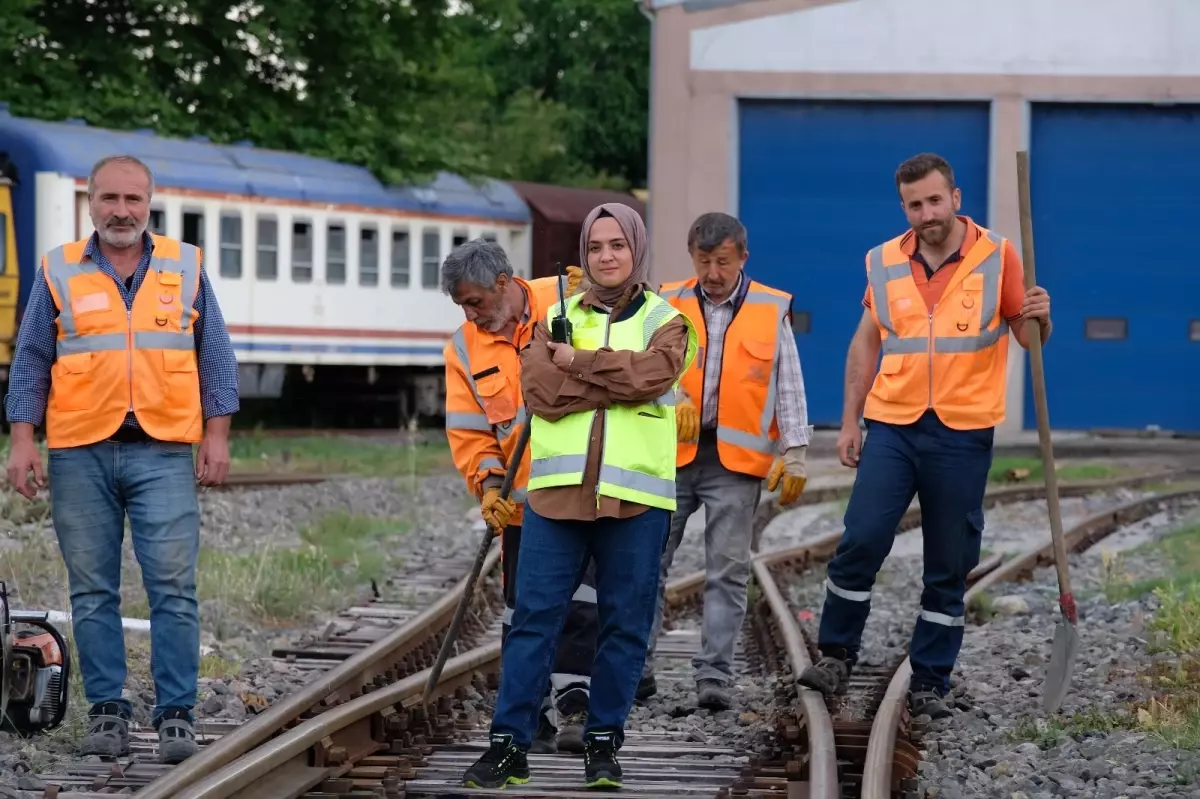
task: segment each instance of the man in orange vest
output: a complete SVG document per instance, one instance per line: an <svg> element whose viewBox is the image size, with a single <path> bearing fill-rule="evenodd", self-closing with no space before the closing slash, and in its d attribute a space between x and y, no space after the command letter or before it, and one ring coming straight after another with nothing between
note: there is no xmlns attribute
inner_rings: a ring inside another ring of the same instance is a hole
<svg viewBox="0 0 1200 799"><path fill-rule="evenodd" d="M662 561L658 612L637 697L642 700L657 692L652 663L654 643L661 626L666 577L689 517L703 504L705 511L706 588L703 614L701 651L694 659L699 706L713 710L727 709L731 703L734 646L746 613L752 524L764 477L769 491L780 489L779 502L786 507L798 500L806 482L805 452L810 439L803 379L791 322L791 295L752 280L743 273L748 256L746 228L735 218L723 213L705 213L691 225L687 243L697 277L661 285L659 295L690 318L700 335L698 356L681 381L681 395L677 400L677 508Z"/></svg>
<svg viewBox="0 0 1200 799"><path fill-rule="evenodd" d="M496 534L502 533L502 580L506 606L502 629L502 644L506 641L516 601L516 579L524 501L530 466L529 451L514 453L527 418L521 391L519 351L530 343L534 325L558 299L556 277L527 281L516 277L503 249L496 243L477 238L458 247L446 259L442 268L442 288L464 312L467 321L458 328L445 348L446 378L446 431L454 461L480 505L483 520ZM531 753L582 752L589 697L591 669L599 630L593 567L590 562L576 591L557 648L555 664ZM499 494L507 466L514 457L521 457L508 500ZM567 269L566 293L573 294L581 281L584 271L574 266ZM555 713L564 721L560 728L555 722Z"/></svg>
<svg viewBox="0 0 1200 799"><path fill-rule="evenodd" d="M983 520L982 502L991 465L994 428L1005 418L1006 372L1009 328L1023 348L1034 334L1046 341L1050 332L1049 297L1043 288L1024 289L1022 263L1011 241L957 213L962 201L950 165L938 155L920 154L900 164L895 178L910 230L868 251L865 312L848 350L842 430L837 443L841 463L858 471L845 517L845 533L829 566L819 636L820 661L802 674L800 683L831 695L844 690L857 658L876 576L890 551L898 522L916 494L921 504L924 540L924 592L909 650L912 671L909 704L913 716L945 717L950 712L944 701L963 636L965 577L979 563ZM859 417L866 418L868 447L863 445Z"/></svg>
<svg viewBox="0 0 1200 799"><path fill-rule="evenodd" d="M228 430L240 403L237 362L198 247L147 232L154 181L146 164L131 156L109 156L94 165L86 187L94 233L86 239L55 248L46 254L32 284L12 363L7 409L12 431L7 476L18 492L31 500L45 481L41 460L32 434L45 419L53 524L68 572L74 634L90 713L80 753L113 756L128 754L131 703L121 695L126 673L119 589L126 514L150 607L151 661L157 701L151 719L158 730L160 761L176 764L197 751L192 724L199 665L199 625L195 579L200 523L196 485L222 484L229 469Z"/></svg>

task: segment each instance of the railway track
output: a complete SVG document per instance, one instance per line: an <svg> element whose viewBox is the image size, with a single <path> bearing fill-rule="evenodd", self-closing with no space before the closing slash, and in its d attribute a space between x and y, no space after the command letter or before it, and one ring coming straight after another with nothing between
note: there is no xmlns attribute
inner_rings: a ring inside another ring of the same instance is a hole
<svg viewBox="0 0 1200 799"><path fill-rule="evenodd" d="M272 654L315 672L307 686L279 699L244 724L199 726L202 751L178 767L163 766L151 761L157 742L151 730L134 732L134 754L126 763L78 764L63 774L40 777L49 787L26 797L95 797L134 792L146 799L217 797L389 797L469 795L476 792L456 787L466 765L486 746L484 731L473 729L479 695L494 690L499 663L499 612L498 547L492 547L457 655L446 663L435 706L420 704L425 678L466 581L462 576L448 593L444 587L468 568L427 575L426 587L433 600L420 611L383 600L347 610L314 641ZM831 557L841 533L834 533L792 549L759 555L752 566L759 595L742 642L743 663L777 673L780 687L774 723L778 748L751 759L744 753L670 741L661 735L632 731L621 754L629 785L622 794L665 796L839 796L843 780L854 796L882 796L874 786L900 790L912 776L917 756L903 711L892 721L905 663L893 672L864 673L854 689L856 717L826 705L817 693L796 687L793 677L808 665L812 649L778 585L783 576L811 569ZM670 583L660 658L690 658L699 637L668 630L672 619L699 612L704 575L694 574ZM535 782L520 789L521 796L583 796L580 760L558 756L531 756ZM1180 469L1120 479L1063 484L1063 497L1165 482L1195 472ZM1041 486L1001 486L989 492L988 505L1042 498ZM1037 566L1037 556L1028 555L1004 564L989 558L975 572L980 584L1017 561ZM760 533L779 511L771 496L761 503L755 526ZM1137 502L1173 502L1197 492L1190 489ZM823 502L845 493L845 488L805 496L808 503ZM919 508L904 515L902 531L920 526ZM1128 523L1134 502L1116 517ZM1071 530L1081 542L1090 534Z"/></svg>

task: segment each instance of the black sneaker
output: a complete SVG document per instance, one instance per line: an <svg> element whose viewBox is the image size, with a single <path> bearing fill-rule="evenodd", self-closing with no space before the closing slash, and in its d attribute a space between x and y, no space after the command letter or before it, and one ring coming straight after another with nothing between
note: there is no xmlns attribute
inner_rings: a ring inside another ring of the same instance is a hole
<svg viewBox="0 0 1200 799"><path fill-rule="evenodd" d="M934 687L913 686L910 691L908 697L909 710L912 717L928 716L932 719L939 719L948 717L952 714L945 702L942 693Z"/></svg>
<svg viewBox="0 0 1200 799"><path fill-rule="evenodd" d="M541 712L539 716L539 724L529 750L529 754L554 754L557 750L556 738L557 734L557 729L547 716L546 712Z"/></svg>
<svg viewBox="0 0 1200 799"><path fill-rule="evenodd" d="M655 676L652 674L647 676L642 677L637 686L634 698L638 701L644 701L657 693L657 689Z"/></svg>
<svg viewBox="0 0 1200 799"><path fill-rule="evenodd" d="M852 663L847 659L826 654L822 656L816 664L805 669L798 680L801 685L822 692L826 697L845 693L848 688L848 683Z"/></svg>
<svg viewBox="0 0 1200 799"><path fill-rule="evenodd" d="M463 787L502 789L508 784L525 784L529 782L530 776L526 754L523 750L511 743L512 736L508 734L492 734L490 748L465 772L462 783Z"/></svg>
<svg viewBox="0 0 1200 799"><path fill-rule="evenodd" d="M584 752L584 731L586 727L588 716L587 711L581 711L567 715L557 735L557 750L577 754Z"/></svg>
<svg viewBox="0 0 1200 799"><path fill-rule="evenodd" d="M616 752L619 747L616 734L611 732L591 732L585 736L584 745L585 777L585 788L622 788L622 771L616 757Z"/></svg>

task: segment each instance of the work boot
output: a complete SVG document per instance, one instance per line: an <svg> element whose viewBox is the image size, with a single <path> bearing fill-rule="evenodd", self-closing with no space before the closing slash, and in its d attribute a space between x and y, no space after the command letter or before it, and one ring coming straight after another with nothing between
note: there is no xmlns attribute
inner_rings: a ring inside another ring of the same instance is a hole
<svg viewBox="0 0 1200 799"><path fill-rule="evenodd" d="M731 704L730 689L723 683L714 679L702 679L697 681L698 704L702 708L714 711L720 711L728 709Z"/></svg>
<svg viewBox="0 0 1200 799"><path fill-rule="evenodd" d="M462 783L463 787L502 789L508 784L525 784L529 782L530 776L526 753L521 749L512 743L512 736L508 734L492 734L490 748L465 772Z"/></svg>
<svg viewBox="0 0 1200 799"><path fill-rule="evenodd" d="M911 716L915 718L924 715L928 716L932 719L939 719L951 716L951 710L947 707L942 693L937 688L922 686L913 686L910 690L908 697L909 708Z"/></svg>
<svg viewBox="0 0 1200 799"><path fill-rule="evenodd" d="M195 754L198 748L190 715L186 710L171 708L164 711L155 723L159 738L159 762L166 764L178 764Z"/></svg>
<svg viewBox="0 0 1200 799"><path fill-rule="evenodd" d="M117 702L107 702L93 705L89 712L89 725L80 746L81 756L95 755L114 758L130 754L130 742L128 725L130 716Z"/></svg>
<svg viewBox="0 0 1200 799"><path fill-rule="evenodd" d="M580 686L573 686L559 696L556 705L558 712L563 720L558 733L557 744L558 751L580 754L584 752L584 733L588 717L587 711L589 698L588 690Z"/></svg>
<svg viewBox="0 0 1200 799"><path fill-rule="evenodd" d="M597 788L601 787L616 788L622 787L622 770L617 760L616 753L619 747L616 734L611 732L593 732L585 736L584 747L585 775L585 788Z"/></svg>
<svg viewBox="0 0 1200 799"><path fill-rule="evenodd" d="M529 750L530 754L554 754L557 750L556 737L557 731L554 724L549 719L548 711L539 714L539 724Z"/></svg>
<svg viewBox="0 0 1200 799"><path fill-rule="evenodd" d="M824 653L817 663L805 669L798 681L803 686L820 691L826 696L845 693L848 687L848 682L852 665L852 661L845 655L844 651Z"/></svg>
<svg viewBox="0 0 1200 799"><path fill-rule="evenodd" d="M657 693L656 679L653 674L646 676L642 677L638 684L635 694L635 699L639 701L644 701Z"/></svg>

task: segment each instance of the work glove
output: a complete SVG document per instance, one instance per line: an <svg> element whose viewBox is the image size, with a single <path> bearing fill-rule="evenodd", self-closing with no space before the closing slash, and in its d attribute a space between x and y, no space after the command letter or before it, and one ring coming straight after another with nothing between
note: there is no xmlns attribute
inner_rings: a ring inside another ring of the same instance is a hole
<svg viewBox="0 0 1200 799"><path fill-rule="evenodd" d="M784 507L790 505L798 500L807 482L805 458L806 452L806 446L790 448L779 458L775 462L768 476L767 487L770 492L779 489L778 503Z"/></svg>
<svg viewBox="0 0 1200 799"><path fill-rule="evenodd" d="M499 533L505 528L515 512L516 504L510 499L500 498L500 487L493 487L486 490L481 502L481 514L483 519L494 532Z"/></svg>
<svg viewBox="0 0 1200 799"><path fill-rule="evenodd" d="M675 410L677 433L677 440L681 442L698 442L700 423L700 419L698 410L692 401L684 395L682 401L677 403Z"/></svg>
<svg viewBox="0 0 1200 799"><path fill-rule="evenodd" d="M565 292L567 296L574 295L580 287L584 277L584 272L582 268L578 266L567 266L565 270L566 277L565 288Z"/></svg>

